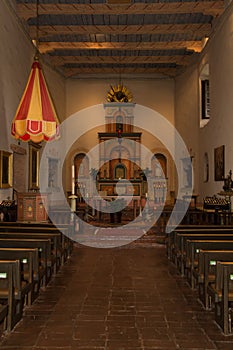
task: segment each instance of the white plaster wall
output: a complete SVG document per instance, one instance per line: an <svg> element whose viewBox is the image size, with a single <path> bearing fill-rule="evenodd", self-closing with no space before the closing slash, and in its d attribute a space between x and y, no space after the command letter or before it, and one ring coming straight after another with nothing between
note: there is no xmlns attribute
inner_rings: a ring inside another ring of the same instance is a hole
<svg viewBox="0 0 233 350"><path fill-rule="evenodd" d="M198 106L199 101L198 98L198 79L197 68L194 66L190 66L182 75L177 77L175 87L175 127L182 137L190 154L193 158L194 177L193 190L196 193L198 193L199 187L199 179L198 156L199 149L198 142L199 125L198 114L199 109Z"/></svg>
<svg viewBox="0 0 233 350"><path fill-rule="evenodd" d="M165 117L172 123L174 122L174 79L146 79L148 80L140 79L131 79L123 79L123 83L133 95L133 102L153 109L161 114ZM116 85L118 81L110 78L102 79L68 79L66 83L66 117L71 115L84 108L101 103L107 103L107 93L110 89L110 85ZM103 120L104 122L104 115Z"/></svg>
<svg viewBox="0 0 233 350"><path fill-rule="evenodd" d="M231 168L233 171L233 140L232 136L233 124L233 47L233 6L231 4L227 12L225 21L218 29L212 40L209 43L207 47L206 53L210 68L211 117L210 122L204 128L200 130L200 136L199 140L200 146L200 158L202 162L204 157L204 152L207 152L209 156L209 162L210 178L208 183L200 182L200 190L203 195L211 195L216 194L222 190L223 183L222 181L214 182L214 148L225 144L225 178ZM202 167L204 165L200 163Z"/></svg>
<svg viewBox="0 0 233 350"><path fill-rule="evenodd" d="M231 168L233 169L233 140L232 136L233 122L233 97L232 93L233 89L233 69L232 65L233 59L233 7L232 3L226 11L221 22L216 27L214 33L208 42L201 55L199 62L188 68L187 71L176 79L175 90L175 123L176 127L194 156L194 162L195 192L199 194L199 201L202 203L203 198L207 195L213 195L222 190L223 182L219 182L214 181L214 148L225 144L225 177ZM209 63L210 73L210 88L211 110L211 117L210 121L204 128L200 128L200 120L199 75L205 63ZM209 157L209 181L204 183L204 153L207 152Z"/></svg>
<svg viewBox="0 0 233 350"><path fill-rule="evenodd" d="M0 119L1 123L0 134L0 149L11 151L10 145L18 143L11 135L11 124L26 85L35 53L35 50L24 30L20 21L18 20L14 11L14 0L1 0L0 3L0 63ZM65 114L65 80L57 73L42 63L45 77L52 97L60 119L62 120ZM11 199L12 189L0 189L0 200L5 199L9 196ZM22 147L28 148L28 144L21 143Z"/></svg>

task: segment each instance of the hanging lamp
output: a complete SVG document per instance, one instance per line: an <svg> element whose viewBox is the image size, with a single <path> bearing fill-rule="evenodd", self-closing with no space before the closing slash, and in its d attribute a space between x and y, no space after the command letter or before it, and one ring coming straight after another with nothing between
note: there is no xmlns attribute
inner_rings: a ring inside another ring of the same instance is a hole
<svg viewBox="0 0 233 350"><path fill-rule="evenodd" d="M51 98L47 86L41 66L38 59L38 14L39 0L37 0L37 19L36 48L37 52L33 62L28 81L19 105L12 123L11 134L17 139L25 141L33 141L34 143L38 143L42 141L48 141L56 139L59 137L59 121Z"/></svg>

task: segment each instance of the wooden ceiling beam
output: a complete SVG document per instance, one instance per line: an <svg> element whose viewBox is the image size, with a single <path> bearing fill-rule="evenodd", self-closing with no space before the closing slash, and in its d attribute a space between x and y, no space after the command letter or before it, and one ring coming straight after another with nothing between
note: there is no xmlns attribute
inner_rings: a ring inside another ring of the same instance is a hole
<svg viewBox="0 0 233 350"><path fill-rule="evenodd" d="M171 77L175 77L179 68L175 68L157 67L150 68L134 67L135 68L129 67L131 68L125 68L121 69L121 74L141 74L145 75L158 74L162 74ZM116 69L104 67L102 68L89 67L87 68L64 68L63 72L66 78L67 77L73 77L79 75L99 74L103 75L104 74L114 74L114 73L119 75L119 69Z"/></svg>
<svg viewBox="0 0 233 350"><path fill-rule="evenodd" d="M56 50L94 50L92 49L99 50L103 49L108 50L160 50L183 49L192 50L196 52L201 52L203 46L203 42L199 40L200 41L180 41L158 42L102 42L98 43L88 42L43 42L39 43L39 51L42 53L48 53Z"/></svg>
<svg viewBox="0 0 233 350"><path fill-rule="evenodd" d="M175 55L171 56L123 56L125 57L119 56L52 56L50 59L53 65L58 66L62 66L66 64L80 64L84 63L93 64L128 64L151 63L175 63L181 65L188 65L190 61L191 55Z"/></svg>
<svg viewBox="0 0 233 350"><path fill-rule="evenodd" d="M212 1L195 1L185 2L151 3L138 3L113 5L104 3L105 4L43 4L39 4L39 15L58 15L81 14L112 14L116 15L127 14L160 14L202 13L206 15L219 16L224 10L224 0L214 0ZM27 21L30 18L36 17L36 4L30 3L21 3L17 5L19 16Z"/></svg>
<svg viewBox="0 0 233 350"><path fill-rule="evenodd" d="M189 34L194 34L197 36L202 36L209 35L211 31L211 24L207 23L188 23L186 24L163 24L141 25L75 25L64 26L60 25L55 25L51 26L47 25L43 25L39 26L39 37L45 37L49 35L55 35L94 34L107 34L116 35L123 34L127 35L134 34L171 34L169 33L178 34L184 33ZM31 37L36 37L36 26L33 25L29 27Z"/></svg>

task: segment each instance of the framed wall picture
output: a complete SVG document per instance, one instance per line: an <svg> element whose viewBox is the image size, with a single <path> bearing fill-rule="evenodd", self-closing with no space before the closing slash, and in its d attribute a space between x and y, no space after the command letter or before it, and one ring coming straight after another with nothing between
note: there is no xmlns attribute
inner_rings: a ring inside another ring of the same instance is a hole
<svg viewBox="0 0 233 350"><path fill-rule="evenodd" d="M214 163L215 177L215 181L223 181L225 174L225 146L223 145L214 149Z"/></svg>
<svg viewBox="0 0 233 350"><path fill-rule="evenodd" d="M5 151L1 150L0 153L0 188L8 188L12 187L12 165L13 167L12 158L12 153Z"/></svg>
<svg viewBox="0 0 233 350"><path fill-rule="evenodd" d="M29 190L38 190L39 188L39 174L40 156L40 150L41 146L33 143L29 143Z"/></svg>

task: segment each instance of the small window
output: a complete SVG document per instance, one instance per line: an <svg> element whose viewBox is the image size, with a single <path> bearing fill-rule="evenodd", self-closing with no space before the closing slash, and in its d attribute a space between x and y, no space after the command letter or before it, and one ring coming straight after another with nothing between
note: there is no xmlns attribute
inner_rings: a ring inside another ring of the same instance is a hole
<svg viewBox="0 0 233 350"><path fill-rule="evenodd" d="M201 80L201 118L204 119L209 119L210 117L210 102L209 83L209 79L204 79L206 80Z"/></svg>
<svg viewBox="0 0 233 350"><path fill-rule="evenodd" d="M209 68L209 64L205 64L200 73L199 79L200 79L200 106L200 127L203 127L209 122L210 118L210 106L211 102L210 89Z"/></svg>

